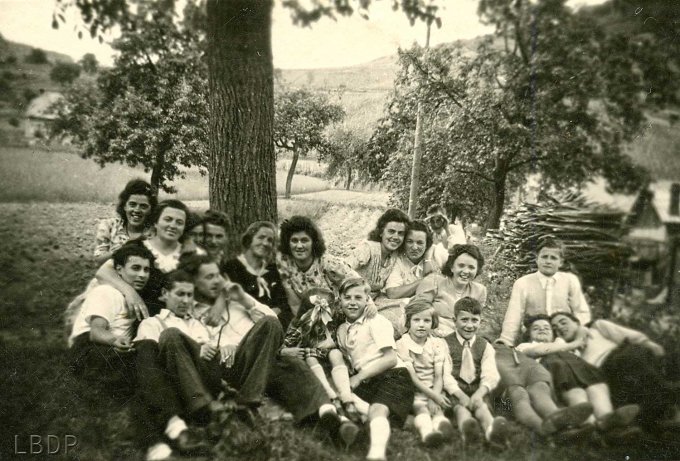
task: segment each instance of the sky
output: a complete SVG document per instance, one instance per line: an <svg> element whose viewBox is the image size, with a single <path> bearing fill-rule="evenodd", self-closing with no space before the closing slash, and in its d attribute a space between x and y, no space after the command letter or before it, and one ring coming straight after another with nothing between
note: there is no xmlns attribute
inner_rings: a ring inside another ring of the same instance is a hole
<svg viewBox="0 0 680 461"><path fill-rule="evenodd" d="M287 69L341 67L364 63L385 56L396 54L398 47L408 48L415 42L425 44L426 27L422 22L411 26L403 13L391 10L391 0L373 1L369 11L369 21L357 16L335 20L324 18L310 27L302 28L292 24L289 11L280 5L280 1L276 0L273 14L272 43L275 68ZM85 33L83 39L78 39L74 26L80 19L74 9L57 31L51 28L52 16L55 0L0 0L0 33L8 40L66 54L77 60L87 53L94 53L102 64L108 65L112 64L112 52L106 44L100 44ZM476 11L478 2L474 0L446 0L440 14L443 23L440 29L432 27L431 44L470 38L492 32L493 29L480 23ZM604 0L574 0L574 4L600 3Z"/></svg>

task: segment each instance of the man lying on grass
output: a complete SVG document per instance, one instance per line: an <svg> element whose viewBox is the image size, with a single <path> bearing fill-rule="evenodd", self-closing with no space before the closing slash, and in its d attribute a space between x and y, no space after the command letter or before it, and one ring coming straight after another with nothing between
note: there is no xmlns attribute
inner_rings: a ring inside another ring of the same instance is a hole
<svg viewBox="0 0 680 461"><path fill-rule="evenodd" d="M85 297L82 307L75 320L69 342L72 361L72 368L76 374L83 377L109 381L113 390L131 390L135 384L134 373L134 358L132 340L134 333L135 319L129 315L123 294L109 285L99 285L90 290ZM125 244L113 253L112 257L115 269L121 278L136 290L141 291L148 281L153 257L149 250L136 240Z"/></svg>
<svg viewBox="0 0 680 461"><path fill-rule="evenodd" d="M301 359L293 357L280 357L278 353L283 343L283 330L275 312L243 291L241 286L224 280L220 274L218 266L210 256L189 255L180 261L180 269L190 274L195 285L195 297L194 316L205 324L211 335L210 341L219 355L224 367L223 378L238 390L237 403L253 409L258 407L265 393L293 414L297 423L319 420L323 430L334 439L338 435L346 445L353 442L359 429L349 421L341 422L336 410L319 382Z"/></svg>

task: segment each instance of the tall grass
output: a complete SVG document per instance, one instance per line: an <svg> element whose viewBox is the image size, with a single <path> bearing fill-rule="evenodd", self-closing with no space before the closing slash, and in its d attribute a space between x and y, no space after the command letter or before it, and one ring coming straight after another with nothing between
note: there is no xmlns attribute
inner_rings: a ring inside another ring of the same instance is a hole
<svg viewBox="0 0 680 461"><path fill-rule="evenodd" d="M82 158L72 152L57 149L49 150L38 148L0 147L0 182L3 186L0 190L0 202L48 201L53 202L90 202L109 203L113 202L128 180L137 177L148 179L150 175L139 168L132 168L119 164L108 164L102 169L94 161ZM172 197L184 200L206 200L208 196L208 178L191 169L184 172L186 177L170 183L178 190ZM296 175L293 180L292 194L297 194L326 190L330 186L322 179L301 175ZM277 192L283 195L286 172L277 171Z"/></svg>

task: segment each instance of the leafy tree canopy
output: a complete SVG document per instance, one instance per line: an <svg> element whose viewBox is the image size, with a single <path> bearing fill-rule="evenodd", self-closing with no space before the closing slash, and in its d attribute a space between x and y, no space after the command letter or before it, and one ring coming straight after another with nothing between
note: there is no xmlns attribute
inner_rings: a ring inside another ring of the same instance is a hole
<svg viewBox="0 0 680 461"><path fill-rule="evenodd" d="M80 76L81 69L79 65L72 63L58 62L53 67L50 72L50 79L55 82L63 85L67 85L71 83Z"/></svg>
<svg viewBox="0 0 680 461"><path fill-rule="evenodd" d="M373 137L371 147L378 161L387 160L381 176L395 193L398 204L404 205L408 198L408 175L417 100L423 102L425 111L425 155L423 159L423 180L420 207L439 202L462 204L473 217L486 219L487 227L497 228L509 192L515 191L530 173L538 173L544 187L578 187L598 175L604 176L614 190L631 189L639 185L644 175L622 151L622 144L636 134L642 121L640 93L644 83L635 70L635 61L629 46L601 33L588 18L574 16L562 0L543 0L530 4L500 0L481 1L482 17L499 25L496 34L486 38L473 52L455 44L426 51L416 48L400 54L401 68L388 112Z"/></svg>
<svg viewBox="0 0 680 461"><path fill-rule="evenodd" d="M343 119L345 114L341 106L331 102L324 94L312 92L306 89L290 89L282 88L275 94L274 109L274 141L276 148L280 151L292 151L293 157L287 179L285 195L290 197L290 188L297 161L300 155L306 155L313 150L320 154L329 148L326 130L330 125Z"/></svg>
<svg viewBox="0 0 680 461"><path fill-rule="evenodd" d="M86 73L93 74L98 70L99 65L98 61L96 57L93 53L87 53L80 59L79 63L82 68Z"/></svg>
<svg viewBox="0 0 680 461"><path fill-rule="evenodd" d="M81 84L68 91L61 106L54 133L71 135L83 148L83 157L94 159L102 165L112 162L123 162L133 167L140 166L151 173L151 186L171 192L168 182L184 175L182 167L198 166L205 169L207 141L206 71L194 32L176 19L173 11L165 9L163 4L150 3L147 8L140 8L135 17L129 17L128 26L113 44L113 48L119 52L112 68L101 72L95 84Z"/></svg>

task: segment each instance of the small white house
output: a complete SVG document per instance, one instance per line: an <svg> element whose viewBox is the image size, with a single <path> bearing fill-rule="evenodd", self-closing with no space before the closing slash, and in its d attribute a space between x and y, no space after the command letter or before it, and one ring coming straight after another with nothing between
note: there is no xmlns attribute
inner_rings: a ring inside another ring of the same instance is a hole
<svg viewBox="0 0 680 461"><path fill-rule="evenodd" d="M25 112L23 122L24 136L29 139L33 139L46 136L49 132L50 126L56 118L56 113L52 108L54 104L63 98L62 93L51 91L43 91L40 95L31 100Z"/></svg>

